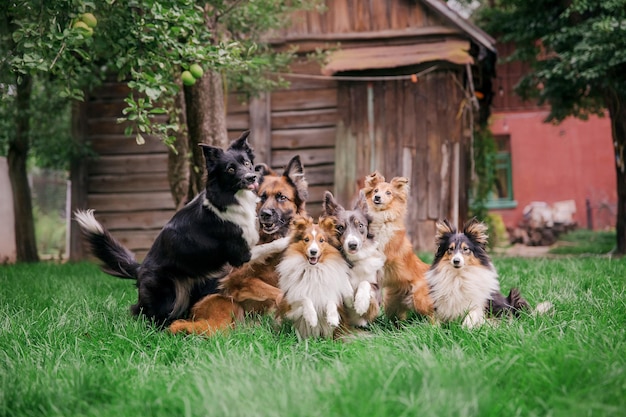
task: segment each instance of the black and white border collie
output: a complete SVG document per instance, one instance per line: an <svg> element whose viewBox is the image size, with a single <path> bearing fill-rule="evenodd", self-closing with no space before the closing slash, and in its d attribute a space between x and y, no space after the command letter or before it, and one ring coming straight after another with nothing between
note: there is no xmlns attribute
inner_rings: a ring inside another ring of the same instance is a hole
<svg viewBox="0 0 626 417"><path fill-rule="evenodd" d="M169 325L172 321L186 316L190 306L206 294L217 291L217 278L224 276L233 267L237 267L251 260L287 248L288 238L256 246L259 239L256 213L258 178L254 165L254 154L247 141L250 131L246 131L225 150L215 147L201 144L206 163L207 177L206 188L172 217L160 232L142 263L137 262L133 254L113 237L95 218L92 210L76 211L75 218L94 254L102 263L102 271L117 277L135 279L138 290L138 302L131 307L133 315L143 315L159 326Z"/></svg>
<svg viewBox="0 0 626 417"><path fill-rule="evenodd" d="M325 191L323 206L323 215L334 219L336 226L339 248L350 266L349 275L350 283L354 291L354 308L348 309L349 324L353 326L365 327L379 315L381 299L381 285L383 269L386 258L383 252L379 248L374 236L370 233L369 226L372 219L369 215L365 194L361 192L353 210L347 210L338 203L331 192Z"/></svg>
<svg viewBox="0 0 626 417"><path fill-rule="evenodd" d="M498 316L509 315L517 316L523 311L530 311L530 307L517 288L512 288L507 298L501 294L498 274L486 250L488 238L486 225L472 218L459 233L447 220L436 223L436 240L437 248L434 261L426 276L435 310L435 319L444 322L462 319L462 327L473 328L483 325L488 315ZM551 307L551 303L543 303L535 309L540 312Z"/></svg>

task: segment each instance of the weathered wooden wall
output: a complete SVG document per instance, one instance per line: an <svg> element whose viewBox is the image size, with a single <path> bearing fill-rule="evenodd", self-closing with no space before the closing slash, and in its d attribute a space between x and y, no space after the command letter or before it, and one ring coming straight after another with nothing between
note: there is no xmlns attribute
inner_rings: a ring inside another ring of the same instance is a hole
<svg viewBox="0 0 626 417"><path fill-rule="evenodd" d="M289 28L277 33L277 37L287 39L304 36L321 35L318 39L327 36L329 40L336 41L341 38L337 34L356 32L376 32L409 28L436 27L444 27L445 23L442 18L428 9L421 6L418 1L406 0L383 1L359 0L331 0L326 2L327 13L320 13L313 11L296 13Z"/></svg>
<svg viewBox="0 0 626 417"><path fill-rule="evenodd" d="M369 83L361 82L341 82L339 88L339 124L336 145L336 156L335 187L339 201L353 201L362 185L364 177L376 169L389 180L397 175L409 178L411 191L406 221L413 245L422 250L431 248L434 240L434 223L441 218L451 218L453 149L453 143L461 143L462 125L457 115L463 100L463 93L453 79L460 75L451 70L431 73L421 78L417 84L408 80L386 81Z"/></svg>

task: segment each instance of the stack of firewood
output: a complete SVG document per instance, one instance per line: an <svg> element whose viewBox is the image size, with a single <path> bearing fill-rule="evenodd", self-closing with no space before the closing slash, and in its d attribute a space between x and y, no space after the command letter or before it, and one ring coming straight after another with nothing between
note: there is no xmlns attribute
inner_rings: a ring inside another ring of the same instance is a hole
<svg viewBox="0 0 626 417"><path fill-rule="evenodd" d="M576 206L573 200L564 201L553 203L551 206L543 202L534 202L526 206L523 213L524 217L513 230L509 230L510 241L512 244L517 243L522 243L529 246L548 246L554 244L558 238L560 234L573 230L577 227L577 223L574 221L573 216L576 211Z"/></svg>

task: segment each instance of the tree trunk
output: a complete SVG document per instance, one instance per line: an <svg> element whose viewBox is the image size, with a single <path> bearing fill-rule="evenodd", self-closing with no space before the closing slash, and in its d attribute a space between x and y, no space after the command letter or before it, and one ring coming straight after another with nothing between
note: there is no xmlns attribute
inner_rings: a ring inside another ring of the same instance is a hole
<svg viewBox="0 0 626 417"><path fill-rule="evenodd" d="M176 140L173 145L173 149L169 149L168 158L168 177L170 188L177 210L183 207L190 200L188 195L190 183L190 158L189 141L187 125L185 99L184 91L182 89L177 95L171 110L175 115L169 119L171 123L175 122L179 127L175 135Z"/></svg>
<svg viewBox="0 0 626 417"><path fill-rule="evenodd" d="M9 143L7 157L9 169L9 176L12 189L15 218L16 253L18 262L35 262L39 260L36 243L31 194L27 174L27 159L30 146L29 142L30 126L30 102L33 79L25 74L17 84L16 106L17 110L14 137Z"/></svg>
<svg viewBox="0 0 626 417"><path fill-rule="evenodd" d="M195 85L184 88L187 122L189 138L189 147L193 156L191 160L189 198L193 198L199 191L205 189L204 181L205 165L203 156L198 143L204 143L223 148L228 145L223 85L221 75L214 71L206 71L202 78L198 79Z"/></svg>
<svg viewBox="0 0 626 417"><path fill-rule="evenodd" d="M617 211L616 231L617 239L617 254L623 255L626 254L626 153L626 95L621 95L616 91L612 91L607 94L606 101L611 120L612 132L612 138L614 146L617 187L617 200L618 198Z"/></svg>

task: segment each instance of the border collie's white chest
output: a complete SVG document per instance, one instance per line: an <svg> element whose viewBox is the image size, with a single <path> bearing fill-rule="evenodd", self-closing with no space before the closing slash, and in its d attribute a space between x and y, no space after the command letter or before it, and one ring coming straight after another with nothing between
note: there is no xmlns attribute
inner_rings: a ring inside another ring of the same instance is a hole
<svg viewBox="0 0 626 417"><path fill-rule="evenodd" d="M232 204L223 212L214 207L208 199L205 198L204 205L208 207L221 219L226 222L230 222L237 225L242 229L243 233L242 237L247 243L250 249L258 243L260 237L257 227L257 223L256 206L258 197L252 190L239 190L235 195L238 204Z"/></svg>

